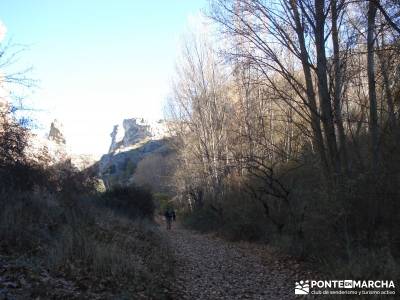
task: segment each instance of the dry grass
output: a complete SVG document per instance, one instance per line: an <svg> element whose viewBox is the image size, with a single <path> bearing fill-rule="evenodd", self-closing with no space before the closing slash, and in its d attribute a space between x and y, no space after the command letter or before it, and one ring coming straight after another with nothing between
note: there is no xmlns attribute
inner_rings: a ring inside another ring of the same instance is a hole
<svg viewBox="0 0 400 300"><path fill-rule="evenodd" d="M173 274L173 258L170 252L168 242L160 233L154 223L140 219L132 220L115 213L105 208L94 205L92 200L82 199L73 206L69 201L67 206L64 198L44 193L18 194L2 194L0 202L0 253L11 255L15 257L20 256L34 258L38 266L43 266L56 278L60 277L75 282L82 293L95 293L106 292L115 297L129 297L141 293L155 299L164 299Z"/></svg>

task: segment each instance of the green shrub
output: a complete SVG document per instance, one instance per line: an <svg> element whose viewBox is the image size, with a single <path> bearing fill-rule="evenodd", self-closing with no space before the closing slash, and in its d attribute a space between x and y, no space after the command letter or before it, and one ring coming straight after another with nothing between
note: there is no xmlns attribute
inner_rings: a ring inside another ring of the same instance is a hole
<svg viewBox="0 0 400 300"><path fill-rule="evenodd" d="M187 213L182 215L182 223L185 227L201 232L205 233L213 231L217 231L221 228L222 222L217 213L207 205L205 207L196 209L195 211Z"/></svg>
<svg viewBox="0 0 400 300"><path fill-rule="evenodd" d="M197 209L192 212L183 215L183 225L189 228L202 232L209 232L213 231L217 232L222 236L230 240L236 241L239 240L254 241L266 239L266 233L270 231L267 230L268 222L264 215L262 206L258 203L251 199L244 193L237 190L226 192L224 198L217 209L212 203L208 202L201 208Z"/></svg>
<svg viewBox="0 0 400 300"><path fill-rule="evenodd" d="M128 187L116 187L111 190L107 191L101 195L101 203L107 207L117 211L132 218L147 218L152 219L154 215L155 207L154 201L151 192L145 189L132 186Z"/></svg>
<svg viewBox="0 0 400 300"><path fill-rule="evenodd" d="M228 239L233 241L240 240L253 241L266 240L267 234L270 230L268 228L268 222L264 214L262 206L258 203L249 198L243 193L233 193L226 196L229 201L225 200L223 206L223 224L221 230L222 235Z"/></svg>
<svg viewBox="0 0 400 300"><path fill-rule="evenodd" d="M161 213L163 213L171 204L170 196L164 193L156 193L153 195L157 208L157 210Z"/></svg>

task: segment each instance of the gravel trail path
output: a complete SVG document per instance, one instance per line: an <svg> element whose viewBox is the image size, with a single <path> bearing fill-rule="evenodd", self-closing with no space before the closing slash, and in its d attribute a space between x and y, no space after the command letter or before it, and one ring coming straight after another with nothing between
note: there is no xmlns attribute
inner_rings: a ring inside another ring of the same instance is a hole
<svg viewBox="0 0 400 300"><path fill-rule="evenodd" d="M180 299L227 299L231 300L236 299L295 299L294 290L294 283L300 275L299 265L294 262L287 261L283 262L278 259L274 259L274 254L259 245L246 243L231 243L209 235L198 234L182 228L175 228L168 232L177 262L175 289L179 291Z"/></svg>

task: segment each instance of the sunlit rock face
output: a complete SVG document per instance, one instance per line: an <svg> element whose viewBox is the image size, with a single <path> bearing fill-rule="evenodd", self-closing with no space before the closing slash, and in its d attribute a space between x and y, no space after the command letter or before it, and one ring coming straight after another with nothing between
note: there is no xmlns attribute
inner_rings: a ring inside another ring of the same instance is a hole
<svg viewBox="0 0 400 300"><path fill-rule="evenodd" d="M94 155L88 154L71 154L69 157L71 161L72 166L76 167L77 169L82 170L89 168L97 162L97 161Z"/></svg>
<svg viewBox="0 0 400 300"><path fill-rule="evenodd" d="M132 118L123 120L122 125L115 125L110 135L111 137L111 144L109 149L109 153L113 153L130 150L137 147L141 145L145 142L152 140L158 140L162 139L167 136L167 132L166 125L164 120L160 120L153 122L148 121L142 118ZM123 132L121 132L121 127L123 128Z"/></svg>
<svg viewBox="0 0 400 300"><path fill-rule="evenodd" d="M29 146L27 150L28 156L32 159L48 165L55 165L60 163L69 162L71 166L81 170L88 168L96 162L94 156L86 154L74 154L69 151L67 145L67 141L64 134L63 126L59 121L55 120L50 125L49 133L44 138L35 134L30 134L29 139Z"/></svg>
<svg viewBox="0 0 400 300"><path fill-rule="evenodd" d="M2 92L1 81L0 82L0 113L4 113L7 112L7 111L9 107L8 101L3 97L1 96Z"/></svg>
<svg viewBox="0 0 400 300"><path fill-rule="evenodd" d="M60 123L56 120L55 120L51 123L50 130L48 136L48 138L49 140L54 142L57 144L61 145L65 145L66 144L66 140L63 133L63 127L61 123Z"/></svg>
<svg viewBox="0 0 400 300"><path fill-rule="evenodd" d="M145 123L143 119L139 120L132 118L134 119L125 119L123 122L123 127L125 132L124 137L122 141L124 147L128 147L146 139L152 137L152 135L150 131L150 126Z"/></svg>
<svg viewBox="0 0 400 300"><path fill-rule="evenodd" d="M108 154L103 155L98 165L100 177L102 178L107 188L117 185L125 185L130 183L133 174L139 161L149 155L156 153L160 153L167 151L166 140L168 136L165 121L161 120L153 122L148 121L141 118L132 118L123 120L122 125L115 125L110 135L111 139L111 143Z"/></svg>
<svg viewBox="0 0 400 300"><path fill-rule="evenodd" d="M118 127L120 126L116 125L115 125L111 134L110 133L111 139L111 144L109 149L109 153L114 152L117 148L118 147L117 143Z"/></svg>
<svg viewBox="0 0 400 300"><path fill-rule="evenodd" d="M51 124L49 132L45 138L35 134L31 134L29 138L29 143L28 154L32 159L37 160L48 165L52 165L66 161L70 158L66 145L66 140L63 133L63 128L61 124L55 119Z"/></svg>

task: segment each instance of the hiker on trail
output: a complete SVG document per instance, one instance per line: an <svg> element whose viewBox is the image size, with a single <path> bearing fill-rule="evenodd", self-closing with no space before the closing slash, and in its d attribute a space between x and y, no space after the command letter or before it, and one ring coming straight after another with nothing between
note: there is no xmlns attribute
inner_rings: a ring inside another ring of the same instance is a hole
<svg viewBox="0 0 400 300"><path fill-rule="evenodd" d="M172 221L175 221L176 217L175 211L171 208L167 208L164 214L166 221L167 230L171 230L171 225Z"/></svg>

